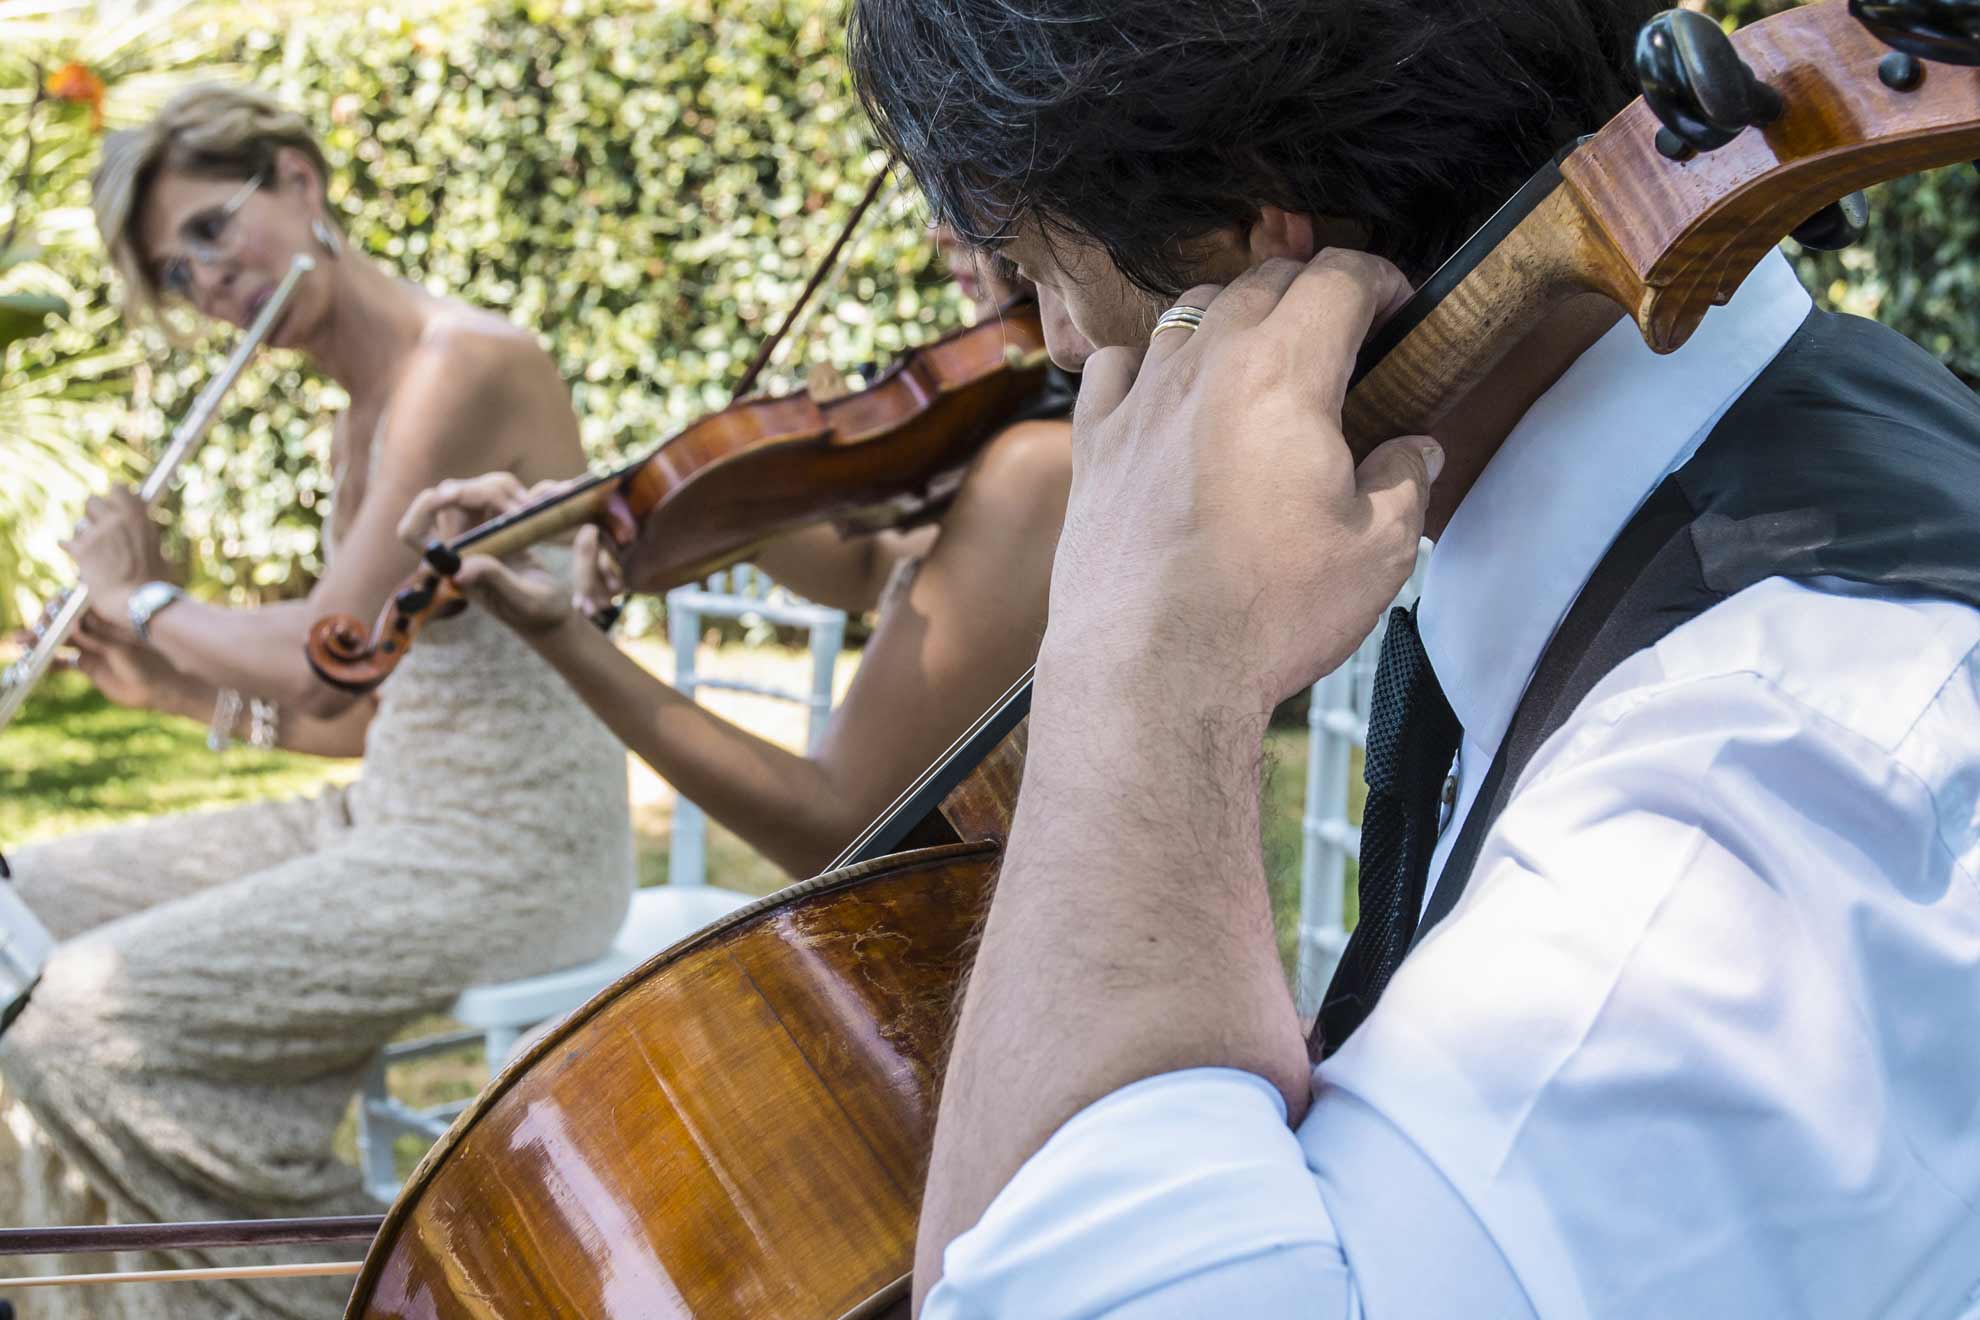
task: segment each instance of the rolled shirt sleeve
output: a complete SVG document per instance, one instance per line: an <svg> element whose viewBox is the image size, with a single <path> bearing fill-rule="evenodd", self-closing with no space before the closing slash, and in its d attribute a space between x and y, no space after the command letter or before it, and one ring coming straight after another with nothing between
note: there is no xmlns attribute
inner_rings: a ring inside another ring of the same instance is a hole
<svg viewBox="0 0 1980 1320"><path fill-rule="evenodd" d="M1248 1315L1358 1316L1332 1223L1276 1090L1256 1075L1228 1069L1196 1069L1148 1078L1104 1097L1073 1117L1022 1167L974 1228L951 1243L944 1257L944 1278L928 1297L923 1320L980 1320L984 1317L1202 1316L1195 1285L1235 1273Z"/></svg>
<svg viewBox="0 0 1980 1320"><path fill-rule="evenodd" d="M1115 1320L1197 1320L1216 1315L1356 1320L1365 1315L1529 1319L1532 1312L1495 1246L1450 1185L1397 1128L1349 1092L1324 1090L1299 1135L1288 1129L1278 1092L1258 1076L1226 1069L1197 1069L1153 1077L1105 1097L1071 1119L1026 1163L976 1226L948 1247L944 1278L931 1293L923 1320L1108 1316ZM1420 1262L1406 1271L1380 1271L1373 1295L1364 1295L1352 1266L1353 1247L1365 1243L1386 1260L1403 1248ZM1336 1206L1354 1221L1346 1250L1335 1226Z"/></svg>

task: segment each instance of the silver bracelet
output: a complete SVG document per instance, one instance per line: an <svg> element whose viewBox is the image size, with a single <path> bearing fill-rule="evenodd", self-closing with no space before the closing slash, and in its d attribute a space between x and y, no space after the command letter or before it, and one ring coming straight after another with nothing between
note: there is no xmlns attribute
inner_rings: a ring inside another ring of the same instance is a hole
<svg viewBox="0 0 1980 1320"><path fill-rule="evenodd" d="M275 703L254 697L250 702L250 727L248 741L253 747L264 750L272 749L277 745L279 734L279 711Z"/></svg>
<svg viewBox="0 0 1980 1320"><path fill-rule="evenodd" d="M220 688L216 696L214 710L207 737L207 747L217 754L231 744L234 728L242 709L243 700L239 691L229 688Z"/></svg>

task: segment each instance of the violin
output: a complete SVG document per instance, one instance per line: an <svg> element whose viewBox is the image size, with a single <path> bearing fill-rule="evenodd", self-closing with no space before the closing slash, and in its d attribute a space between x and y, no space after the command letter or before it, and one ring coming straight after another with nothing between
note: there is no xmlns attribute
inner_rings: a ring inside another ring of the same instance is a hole
<svg viewBox="0 0 1980 1320"><path fill-rule="evenodd" d="M907 1316L916 1222L952 1013L992 891L1021 773L1029 680L1019 683L828 870L734 913L625 976L508 1065L428 1154L385 1219L357 1281L346 1318L480 1320L512 1315L848 1320ZM1646 96L1545 168L1371 341L1347 400L1346 431L1357 454L1394 435L1426 432L1564 299L1600 291L1628 311L1653 349L1672 351L1786 233L1813 220L1849 225L1828 212L1846 193L1883 179L1980 157L1980 68L1980 19L1975 0L1827 0L1768 18L1728 38L1707 18L1675 9L1651 21L1636 51Z"/></svg>
<svg viewBox="0 0 1980 1320"><path fill-rule="evenodd" d="M974 327L954 332L901 356L861 390L826 398L809 389L789 396L744 398L670 436L650 454L611 472L579 480L523 508L426 548L421 567L395 592L370 630L352 616L328 616L313 625L305 645L311 666L328 684L362 694L378 686L406 656L423 625L465 605L451 578L466 553L506 555L592 521L601 524L621 550L630 589L656 593L726 567L783 532L828 519L847 527L873 531L922 516L954 492L970 459L1045 388L1049 363L1036 302L1020 298Z"/></svg>

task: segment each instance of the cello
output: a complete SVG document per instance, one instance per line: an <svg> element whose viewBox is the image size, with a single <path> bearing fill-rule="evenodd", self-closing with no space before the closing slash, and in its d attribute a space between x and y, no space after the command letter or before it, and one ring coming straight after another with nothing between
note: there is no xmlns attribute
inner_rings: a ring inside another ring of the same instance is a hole
<svg viewBox="0 0 1980 1320"><path fill-rule="evenodd" d="M347 1317L639 1316L868 1317L904 1314L918 1203L950 1015L995 878L1022 761L1028 686L1020 684L828 871L727 917L623 978L507 1067L420 1166L381 1229L353 1294ZM1564 299L1598 291L1629 312L1653 349L1673 351L1785 233L1850 227L1844 195L1884 178L1980 156L1980 71L1980 12L1967 0L1843 5L1831 0L1761 21L1728 42L1707 20L1677 12L1659 16L1638 45L1646 97L1543 169L1369 344L1347 402L1345 429L1357 455L1392 435L1426 432Z"/></svg>

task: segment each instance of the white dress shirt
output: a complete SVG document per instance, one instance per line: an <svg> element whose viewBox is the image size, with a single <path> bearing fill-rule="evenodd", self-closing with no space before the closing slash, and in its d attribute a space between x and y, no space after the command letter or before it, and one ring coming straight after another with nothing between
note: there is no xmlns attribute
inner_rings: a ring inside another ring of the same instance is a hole
<svg viewBox="0 0 1980 1320"><path fill-rule="evenodd" d="M1315 1074L1315 1103L1296 1133L1262 1078L1205 1068L1153 1077L1101 1099L1065 1124L949 1251L927 1317L1489 1317L1980 1317L1980 612L1953 602L1773 578L1736 595L1615 668L1535 756L1484 843L1461 903L1404 962L1366 1023ZM1810 302L1777 254L1673 356L1656 357L1624 321L1568 370L1504 443L1433 550L1419 617L1426 648L1464 729L1456 822L1469 810L1535 662L1602 552L1651 490L1689 455L1800 324ZM1432 863L1435 883L1458 829L1448 826Z"/></svg>

